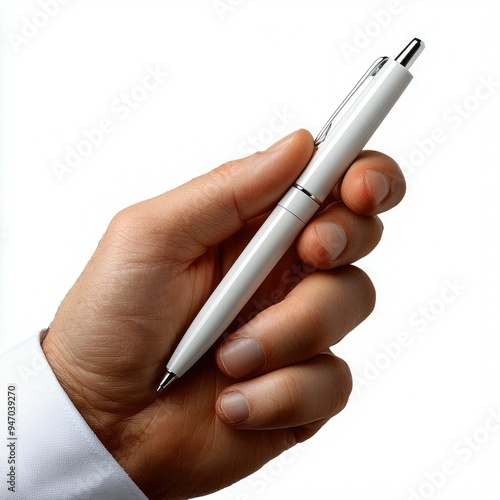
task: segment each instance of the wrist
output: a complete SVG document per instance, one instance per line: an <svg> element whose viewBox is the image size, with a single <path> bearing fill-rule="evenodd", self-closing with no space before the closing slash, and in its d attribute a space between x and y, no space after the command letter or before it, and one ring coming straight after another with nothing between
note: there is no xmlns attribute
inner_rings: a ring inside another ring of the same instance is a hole
<svg viewBox="0 0 500 500"><path fill-rule="evenodd" d="M136 471L141 470L138 464L134 464L131 456L126 452L133 441L137 441L137 431L133 425L127 425L127 418L131 414L123 414L118 410L119 403L110 400L94 389L98 386L98 375L90 373L77 365L65 351L56 331L48 328L41 335L41 346L47 361L61 386L79 413L103 445L133 480L138 484Z"/></svg>
<svg viewBox="0 0 500 500"><path fill-rule="evenodd" d="M89 403L89 390L80 382L84 377L79 378L70 367L73 366L69 360L57 338L57 333L48 328L41 332L41 346L47 361L59 383L68 396L75 407L90 427L105 445L105 436L99 424L102 420L99 416L99 411Z"/></svg>

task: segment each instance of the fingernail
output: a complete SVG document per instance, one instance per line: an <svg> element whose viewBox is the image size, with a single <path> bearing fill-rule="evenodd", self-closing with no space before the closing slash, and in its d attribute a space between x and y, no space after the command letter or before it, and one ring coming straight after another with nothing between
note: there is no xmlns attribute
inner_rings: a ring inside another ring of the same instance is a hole
<svg viewBox="0 0 500 500"><path fill-rule="evenodd" d="M249 416L249 407L247 399L239 392L235 391L224 395L221 400L220 406L221 410L225 416L230 422L235 424L240 423L247 419Z"/></svg>
<svg viewBox="0 0 500 500"><path fill-rule="evenodd" d="M366 183L374 201L377 205L381 203L386 199L389 194L390 188L390 184L386 177L382 174L377 171L373 170L368 170L365 174Z"/></svg>
<svg viewBox="0 0 500 500"><path fill-rule="evenodd" d="M265 355L259 342L251 338L241 338L233 340L229 340L224 343L220 352L220 359L226 371L231 377L238 378L251 374L264 366L265 362Z"/></svg>
<svg viewBox="0 0 500 500"><path fill-rule="evenodd" d="M324 248L332 260L337 259L347 246L347 238L345 230L339 225L333 222L325 221L321 221L316 224L316 230L318 237Z"/></svg>
<svg viewBox="0 0 500 500"><path fill-rule="evenodd" d="M293 139L294 136L296 132L293 132L280 140L267 149L267 152L276 152L285 149Z"/></svg>

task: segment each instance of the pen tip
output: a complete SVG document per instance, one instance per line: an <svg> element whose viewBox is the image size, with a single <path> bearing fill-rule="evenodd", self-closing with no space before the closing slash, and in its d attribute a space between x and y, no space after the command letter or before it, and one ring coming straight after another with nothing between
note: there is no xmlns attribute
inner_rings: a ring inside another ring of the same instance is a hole
<svg viewBox="0 0 500 500"><path fill-rule="evenodd" d="M178 378L175 374L167 370L161 382L158 387L156 392L158 393L160 392L173 382L176 378Z"/></svg>

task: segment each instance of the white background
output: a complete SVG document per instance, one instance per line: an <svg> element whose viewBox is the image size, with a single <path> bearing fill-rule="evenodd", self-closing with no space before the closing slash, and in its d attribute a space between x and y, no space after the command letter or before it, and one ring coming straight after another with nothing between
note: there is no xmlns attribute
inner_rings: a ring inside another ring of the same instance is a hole
<svg viewBox="0 0 500 500"><path fill-rule="evenodd" d="M305 126L315 134L376 56L395 56L414 35L423 39L428 47L412 68L415 79L368 146L396 157L407 174L408 192L404 202L392 212L382 216L386 229L380 246L359 265L370 274L378 291L378 304L372 316L334 350L349 362L357 382L348 407L310 441L276 459L250 478L212 496L216 499L340 499L344 500L429 498L459 500L497 500L500 496L500 422L494 424L491 415L500 413L499 242L500 38L500 7L496 0L423 0L335 2L324 0L224 0L220 1L70 0L41 27L25 28L28 21L44 22L39 1L2 1L2 158L0 244L2 259L1 352L46 326L93 251L113 214L123 207L172 188L249 150L249 136L260 137L261 149L295 129ZM64 163L68 146L75 148L102 119L110 119L114 129L74 168L58 178L53 168L54 161ZM169 73L155 90L134 94L143 99L129 114L115 102L140 84L149 66ZM277 113L288 115L279 131L268 129Z"/></svg>

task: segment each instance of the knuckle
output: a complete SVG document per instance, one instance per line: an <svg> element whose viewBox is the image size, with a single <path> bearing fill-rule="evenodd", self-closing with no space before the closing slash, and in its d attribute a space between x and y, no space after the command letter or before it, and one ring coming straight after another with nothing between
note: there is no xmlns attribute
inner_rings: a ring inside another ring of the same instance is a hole
<svg viewBox="0 0 500 500"><path fill-rule="evenodd" d="M123 209L114 216L109 224L105 235L110 242L121 246L125 245L131 250L137 247L142 247L147 246L152 237L155 232L155 222L144 206L140 203Z"/></svg>
<svg viewBox="0 0 500 500"><path fill-rule="evenodd" d="M359 275L360 284L364 292L363 296L364 300L364 307L365 317L369 315L373 310L375 306L376 300L376 291L374 286L371 280L367 274L359 268L355 268Z"/></svg>
<svg viewBox="0 0 500 500"><path fill-rule="evenodd" d="M294 337L295 344L294 348L304 356L312 356L322 349L330 345L330 338L331 326L328 317L328 313L322 305L320 301L302 301L297 304L295 308L290 310L286 320L290 324L295 324L301 334Z"/></svg>
<svg viewBox="0 0 500 500"><path fill-rule="evenodd" d="M109 237L116 238L131 239L133 235L141 226L137 215L137 211L134 206L123 209L114 216L110 222L107 229L106 234Z"/></svg>
<svg viewBox="0 0 500 500"><path fill-rule="evenodd" d="M276 410L276 416L278 421L285 422L293 422L300 420L305 406L303 402L304 396L304 389L301 382L294 377L286 376L282 376L280 386L282 387L283 397L281 400L281 404L277 405Z"/></svg>
<svg viewBox="0 0 500 500"><path fill-rule="evenodd" d="M178 236L175 244L168 245L167 242L173 242L175 236L172 232L173 225L158 220L156 215L149 208L146 201L123 209L114 216L110 222L103 239L107 248L113 250L115 258L122 258L129 262L148 262L161 261L161 259L174 260L175 252L180 253L182 246L182 242Z"/></svg>
<svg viewBox="0 0 500 500"><path fill-rule="evenodd" d="M357 304L356 311L358 316L356 319L358 323L362 322L374 309L376 301L376 293L374 285L368 275L358 267L350 265L345 268L345 270L348 274L348 282L351 289L351 293L356 299Z"/></svg>
<svg viewBox="0 0 500 500"><path fill-rule="evenodd" d="M336 358L337 379L338 383L337 385L339 394L339 407L338 411L341 411L345 407L347 403L353 387L353 380L351 371L348 365L344 360L340 358Z"/></svg>
<svg viewBox="0 0 500 500"><path fill-rule="evenodd" d="M342 411L346 406L353 387L353 381L351 371L348 365L344 360L333 355L329 355L332 370L335 372L331 388L331 395L329 409L329 415L334 415Z"/></svg>

